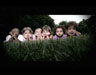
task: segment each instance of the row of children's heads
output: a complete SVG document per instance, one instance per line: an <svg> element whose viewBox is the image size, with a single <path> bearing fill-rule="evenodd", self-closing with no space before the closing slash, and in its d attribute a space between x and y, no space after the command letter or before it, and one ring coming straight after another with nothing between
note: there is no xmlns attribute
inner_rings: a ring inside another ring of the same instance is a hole
<svg viewBox="0 0 96 75"><path fill-rule="evenodd" d="M56 35L60 36L66 33L66 31L67 31L71 32L76 30L77 23L73 21L70 21L67 25L66 29L64 26L59 25L57 26L53 29L51 29L51 27L47 25L45 25L41 28L39 28L35 29L35 30L34 34L39 35L42 33L42 34L47 35L47 34L52 35ZM29 27L24 27L21 32L22 32L23 35L26 35L33 34L33 30ZM18 35L20 31L19 30L18 28L13 28L15 29L12 29L11 33L14 33Z"/></svg>
<svg viewBox="0 0 96 75"><path fill-rule="evenodd" d="M69 21L71 22L68 22L66 26L62 25L56 26L54 29L54 34L58 36L62 36L64 34L70 35L73 34L71 35L75 34L77 26L77 23L73 21Z"/></svg>
<svg viewBox="0 0 96 75"><path fill-rule="evenodd" d="M34 34L36 35L40 35L41 33L45 34L46 32L46 34L50 33L51 35L52 32L51 27L47 25L45 25L41 28L36 28ZM33 34L33 30L29 27L24 27L22 31L23 36L25 34Z"/></svg>

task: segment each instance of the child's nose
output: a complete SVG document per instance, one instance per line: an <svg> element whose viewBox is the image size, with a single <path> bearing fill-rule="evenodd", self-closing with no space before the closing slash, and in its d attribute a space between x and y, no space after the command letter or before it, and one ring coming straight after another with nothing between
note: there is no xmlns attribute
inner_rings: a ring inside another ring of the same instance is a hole
<svg viewBox="0 0 96 75"><path fill-rule="evenodd" d="M29 36L28 33L27 36Z"/></svg>
<svg viewBox="0 0 96 75"><path fill-rule="evenodd" d="M73 31L72 31L69 33L73 33Z"/></svg>

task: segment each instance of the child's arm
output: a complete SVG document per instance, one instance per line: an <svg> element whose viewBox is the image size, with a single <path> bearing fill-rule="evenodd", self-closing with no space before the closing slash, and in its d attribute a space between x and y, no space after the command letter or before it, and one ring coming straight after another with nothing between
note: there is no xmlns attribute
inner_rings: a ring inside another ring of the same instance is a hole
<svg viewBox="0 0 96 75"><path fill-rule="evenodd" d="M37 40L43 40L44 36L43 36L39 34L37 37Z"/></svg>
<svg viewBox="0 0 96 75"><path fill-rule="evenodd" d="M12 36L9 41L10 41L14 40L19 41L19 40L14 33L13 35L11 31L10 34Z"/></svg>
<svg viewBox="0 0 96 75"><path fill-rule="evenodd" d="M28 41L32 41L33 40L33 36L31 34L28 38Z"/></svg>
<svg viewBox="0 0 96 75"><path fill-rule="evenodd" d="M79 36L81 35L81 33L77 31L76 30L76 35Z"/></svg>
<svg viewBox="0 0 96 75"><path fill-rule="evenodd" d="M11 32L8 33L10 34L13 39L15 36L12 32Z"/></svg>
<svg viewBox="0 0 96 75"><path fill-rule="evenodd" d="M50 35L50 38L53 38L53 35Z"/></svg>
<svg viewBox="0 0 96 75"><path fill-rule="evenodd" d="M8 42L12 42L14 39L11 37L8 41Z"/></svg>
<svg viewBox="0 0 96 75"><path fill-rule="evenodd" d="M45 35L43 33L42 35L42 40L46 39L45 38Z"/></svg>

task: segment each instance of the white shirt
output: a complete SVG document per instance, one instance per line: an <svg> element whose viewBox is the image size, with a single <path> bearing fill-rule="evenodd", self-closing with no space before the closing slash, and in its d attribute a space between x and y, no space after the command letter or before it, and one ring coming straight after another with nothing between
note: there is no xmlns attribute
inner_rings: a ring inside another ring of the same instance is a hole
<svg viewBox="0 0 96 75"><path fill-rule="evenodd" d="M25 41L25 37L24 39L23 35L19 35L18 38L18 40L22 41L21 42ZM8 42L9 40L9 39L13 36L9 35L5 38L7 39L3 42Z"/></svg>
<svg viewBox="0 0 96 75"><path fill-rule="evenodd" d="M36 37L34 33L32 37L33 37L33 40L36 40Z"/></svg>
<svg viewBox="0 0 96 75"><path fill-rule="evenodd" d="M5 38L7 39L3 42L8 42L11 37L11 35L9 35Z"/></svg>
<svg viewBox="0 0 96 75"><path fill-rule="evenodd" d="M18 37L18 40L22 42L24 42L26 40L23 36L23 35L20 34ZM5 38L7 39L3 42L8 42L11 37L11 35L9 35ZM35 35L33 35L34 40L35 39Z"/></svg>
<svg viewBox="0 0 96 75"><path fill-rule="evenodd" d="M26 39L22 36L24 35L19 35L18 38L19 41L24 42L25 40Z"/></svg>

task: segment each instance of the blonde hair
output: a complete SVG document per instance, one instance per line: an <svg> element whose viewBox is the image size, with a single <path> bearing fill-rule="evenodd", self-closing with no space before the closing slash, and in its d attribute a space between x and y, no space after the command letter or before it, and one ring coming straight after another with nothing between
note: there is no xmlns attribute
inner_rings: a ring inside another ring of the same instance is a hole
<svg viewBox="0 0 96 75"><path fill-rule="evenodd" d="M35 31L36 33L36 30L41 29L41 33L42 31L42 29L40 28L36 28Z"/></svg>
<svg viewBox="0 0 96 75"><path fill-rule="evenodd" d="M45 30L49 31L52 35L53 34L50 26L46 25L45 24L42 28L42 32Z"/></svg>
<svg viewBox="0 0 96 75"><path fill-rule="evenodd" d="M29 27L24 27L22 31L23 34L26 30L30 31L30 33L33 33L32 29Z"/></svg>
<svg viewBox="0 0 96 75"><path fill-rule="evenodd" d="M46 25L45 24L42 28L42 30L46 30L51 31L51 30L50 26Z"/></svg>

